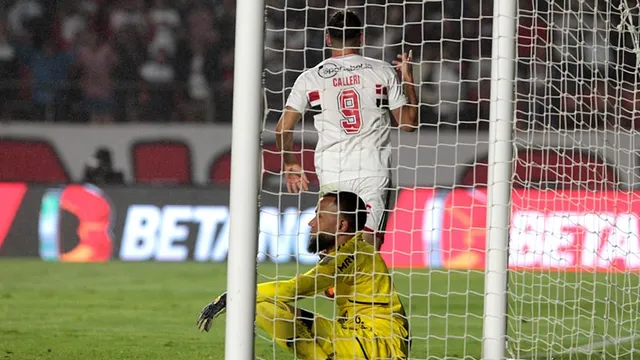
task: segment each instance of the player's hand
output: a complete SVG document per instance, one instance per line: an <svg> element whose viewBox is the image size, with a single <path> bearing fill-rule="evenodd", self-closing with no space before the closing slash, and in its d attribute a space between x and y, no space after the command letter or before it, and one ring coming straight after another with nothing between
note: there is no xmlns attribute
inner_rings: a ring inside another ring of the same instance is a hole
<svg viewBox="0 0 640 360"><path fill-rule="evenodd" d="M296 193L302 190L307 191L309 182L307 178L301 165L296 163L292 164L285 164L284 167L285 180L286 182L288 192L292 193Z"/></svg>
<svg viewBox="0 0 640 360"><path fill-rule="evenodd" d="M401 76L402 81L413 82L413 67L411 62L412 60L412 50L409 50L408 54L405 53L396 55L399 60L392 61L392 64L395 65L396 69Z"/></svg>
<svg viewBox="0 0 640 360"><path fill-rule="evenodd" d="M210 330L213 319L223 313L226 309L226 293L224 293L206 306L202 310L197 321L197 325L200 331L204 331L208 332Z"/></svg>

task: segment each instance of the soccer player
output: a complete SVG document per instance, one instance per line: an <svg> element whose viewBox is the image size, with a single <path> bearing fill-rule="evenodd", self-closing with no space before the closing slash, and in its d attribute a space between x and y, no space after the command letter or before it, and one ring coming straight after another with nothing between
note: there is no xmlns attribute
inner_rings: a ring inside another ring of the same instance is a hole
<svg viewBox="0 0 640 360"><path fill-rule="evenodd" d="M283 153L284 167L288 192L308 191L308 181L301 165L293 152L293 129L306 111L314 111L314 123L318 133L318 140L315 152L315 165L320 184L320 195L332 191L352 191L363 199L370 210L362 237L379 250L382 244L391 177L390 111L402 130L410 132L416 130L418 123L417 97L413 84L411 57L413 53L398 55L399 60L391 62L396 66L375 59L361 56L358 51L363 42L362 24L357 15L350 11L339 11L332 15L327 24L326 42L332 53L331 57L302 73L295 82L282 115L276 127L276 142L279 150ZM398 71L402 79L402 84L398 77Z"/></svg>
<svg viewBox="0 0 640 360"><path fill-rule="evenodd" d="M403 305L395 290L391 276L384 261L372 245L363 240L361 231L366 220L366 205L354 192L329 192L320 199L315 216L310 223L312 235L307 249L314 254L324 250L326 254L314 268L303 274L288 280L260 283L257 288L256 311L256 324L270 336L280 346L293 352L302 359L407 359L409 354L409 328ZM301 297L311 296L330 287L335 285L337 306L340 315L334 321L303 309L293 307L290 303ZM213 319L225 311L226 292L203 309L198 320L198 326L201 331L209 331Z"/></svg>

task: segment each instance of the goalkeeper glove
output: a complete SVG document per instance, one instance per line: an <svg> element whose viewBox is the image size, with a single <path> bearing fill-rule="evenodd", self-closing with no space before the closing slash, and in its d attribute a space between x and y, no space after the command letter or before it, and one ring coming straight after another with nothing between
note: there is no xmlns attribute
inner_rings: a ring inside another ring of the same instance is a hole
<svg viewBox="0 0 640 360"><path fill-rule="evenodd" d="M197 324L200 331L204 331L208 332L210 330L213 319L223 313L226 309L226 293L224 293L206 306L202 310L198 319Z"/></svg>

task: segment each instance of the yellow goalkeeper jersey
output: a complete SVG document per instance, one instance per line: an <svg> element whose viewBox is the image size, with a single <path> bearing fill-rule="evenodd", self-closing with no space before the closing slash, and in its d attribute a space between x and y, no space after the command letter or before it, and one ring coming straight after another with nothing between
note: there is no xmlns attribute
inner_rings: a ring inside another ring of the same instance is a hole
<svg viewBox="0 0 640 360"><path fill-rule="evenodd" d="M339 316L336 320L344 327L355 329L366 329L374 333L387 334L393 333L402 337L408 337L408 323L403 306L392 282L392 278L384 261L371 245L364 241L360 232L351 239L330 253L326 254L314 268L303 274L288 280L263 283L257 286L257 302L274 301L290 302L300 297L310 296L322 292L331 287L335 287L335 300L339 310Z"/></svg>

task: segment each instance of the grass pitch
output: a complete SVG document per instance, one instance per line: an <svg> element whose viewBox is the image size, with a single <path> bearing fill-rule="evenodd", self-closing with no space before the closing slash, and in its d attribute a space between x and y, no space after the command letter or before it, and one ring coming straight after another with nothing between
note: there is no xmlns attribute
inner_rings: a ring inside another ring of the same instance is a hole
<svg viewBox="0 0 640 360"><path fill-rule="evenodd" d="M198 263L140 263L72 264L48 263L32 260L4 260L0 262L0 359L110 359L222 359L224 350L224 316L217 321L210 333L198 333L195 323L200 309L226 288L226 264ZM511 287L509 332L514 340L512 348L518 350L517 358L544 357L557 352L562 359L612 358L625 359L640 358L639 328L640 282L637 275L578 274L564 273L515 273L510 276ZM430 270L394 271L395 283L410 316L413 338L412 359L479 358L481 354L483 297L483 273ZM258 332L256 343L256 359L294 359L291 355L269 342ZM261 264L258 282L296 274L296 265ZM319 297L302 301L299 305L330 316L334 314L332 302Z"/></svg>

